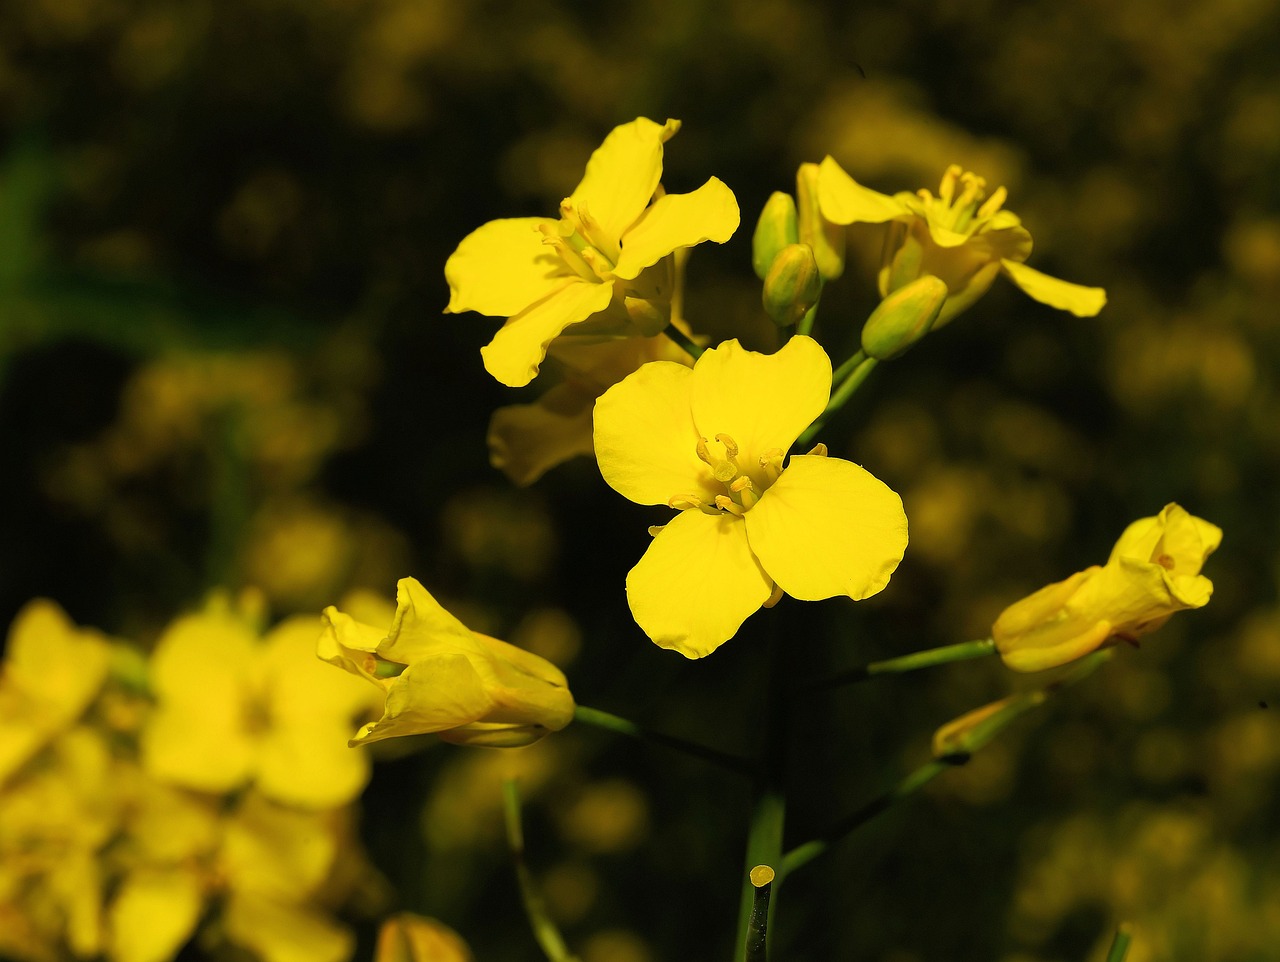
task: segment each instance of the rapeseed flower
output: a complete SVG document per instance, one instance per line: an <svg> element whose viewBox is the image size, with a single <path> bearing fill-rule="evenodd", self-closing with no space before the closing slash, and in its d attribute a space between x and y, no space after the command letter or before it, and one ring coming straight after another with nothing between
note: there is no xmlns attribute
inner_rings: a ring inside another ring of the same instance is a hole
<svg viewBox="0 0 1280 962"><path fill-rule="evenodd" d="M386 694L383 717L361 728L349 744L359 745L401 735L435 733L450 743L505 747L524 746L566 726L573 718L574 702L563 674L547 660L507 643L469 630L444 609L417 580L408 577L397 582L397 609L389 630L364 624L331 606L323 610L323 631L316 651L320 658L374 683Z"/></svg>
<svg viewBox="0 0 1280 962"><path fill-rule="evenodd" d="M689 194L665 194L660 187L664 143L678 131L681 122L669 119L663 126L643 117L614 129L589 159L584 177L570 196L561 202L559 219L535 217L501 219L489 222L468 235L449 258L444 269L451 293L446 313L469 311L508 319L482 353L485 367L498 381L513 387L525 385L536 376L549 344L573 325L592 319L592 324L571 333L612 336L657 334L667 325L674 280L668 254L710 240L723 244L737 228L741 214L731 189L714 177Z"/></svg>
<svg viewBox="0 0 1280 962"><path fill-rule="evenodd" d="M1040 590L1006 608L994 623L991 634L1006 665L1017 671L1037 671L1061 665L1093 652L1114 639L1132 642L1161 626L1176 611L1204 606L1209 600L1214 586L1200 571L1206 559L1220 544L1223 532L1216 526L1192 515L1172 502L1156 516L1141 519L1128 526L1116 543L1105 565L1096 565Z"/></svg>
<svg viewBox="0 0 1280 962"><path fill-rule="evenodd" d="M406 912L402 912L387 919L380 928L374 955L374 962L472 962L473 957L467 945L455 931L435 920Z"/></svg>
<svg viewBox="0 0 1280 962"><path fill-rule="evenodd" d="M814 339L797 335L773 356L747 351L735 339L705 352L692 368L665 362L649 363L604 393L595 408L595 450L605 482L627 498L642 504L667 504L681 512L660 530L627 579L628 600L637 623L655 643L693 658L705 656L733 635L749 615L785 593L804 601L844 595L859 601L882 590L904 554L908 524L898 495L855 463L825 456L825 447L784 461L788 448L827 405L832 379L831 361Z"/></svg>
<svg viewBox="0 0 1280 962"><path fill-rule="evenodd" d="M937 198L928 189L885 195L859 184L829 156L820 164L818 193L823 216L835 224L868 223L889 225L878 281L882 298L922 275L934 275L946 283L950 295L933 327L940 328L984 294L999 273L1004 275L1033 299L1079 316L1095 316L1106 303L1104 289L1077 285L1044 274L1024 264L1032 249L1032 238L1015 213L1002 208L1008 192L1002 186L988 196L984 179L953 164L944 173Z"/></svg>

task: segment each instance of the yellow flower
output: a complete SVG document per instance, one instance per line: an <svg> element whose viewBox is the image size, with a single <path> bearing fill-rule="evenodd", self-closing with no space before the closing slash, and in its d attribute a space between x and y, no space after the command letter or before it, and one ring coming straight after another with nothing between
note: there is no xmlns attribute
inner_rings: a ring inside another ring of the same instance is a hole
<svg viewBox="0 0 1280 962"><path fill-rule="evenodd" d="M533 743L551 731L561 730L573 719L574 703L563 674L552 663L514 646L471 631L444 609L417 580L405 577L397 584L397 610L389 630L362 624L331 605L323 613L324 628L317 651L320 658L370 680L386 693L383 718L362 727L349 744L356 745L407 734L435 733L450 743L512 748Z"/></svg>
<svg viewBox="0 0 1280 962"><path fill-rule="evenodd" d="M561 204L559 220L538 217L491 220L466 237L446 262L445 273L452 294L445 312L471 311L509 318L482 353L487 371L509 387L526 385L537 373L549 344L571 326L592 318L593 324L574 332L593 335L658 334L666 324L673 281L667 254L709 240L723 244L737 229L740 214L733 192L714 176L691 194L664 194L660 186L664 143L679 130L680 121L668 120L664 126L642 117L614 129L590 158L582 181Z"/></svg>
<svg viewBox="0 0 1280 962"><path fill-rule="evenodd" d="M451 929L435 920L405 912L387 919L380 928L373 962L472 962L473 957L465 942Z"/></svg>
<svg viewBox="0 0 1280 962"><path fill-rule="evenodd" d="M1002 186L988 196L984 179L953 165L944 173L937 198L926 190L885 195L859 184L828 155L819 167L819 197L823 216L835 224L869 223L889 225L878 282L882 297L927 273L944 280L951 293L934 327L938 329L975 302L1001 272L1033 299L1079 316L1095 316L1107 302L1104 289L1080 286L1051 277L1024 265L1032 249L1032 237L1015 214L1002 208L1007 193Z"/></svg>
<svg viewBox="0 0 1280 962"><path fill-rule="evenodd" d="M708 654L733 635L748 616L782 592L805 601L844 595L859 601L882 590L904 554L908 529L899 496L855 463L823 456L824 448L782 464L788 448L828 403L832 373L828 357L815 340L797 335L773 356L744 350L735 339L705 352L692 368L665 362L649 363L601 396L595 410L595 449L606 483L634 502L675 507L681 512L661 530L627 578L628 600L637 623L655 643L693 658Z"/></svg>
<svg viewBox="0 0 1280 962"><path fill-rule="evenodd" d="M317 620L303 615L286 620L260 640L249 620L223 603L175 620L163 634L153 654L151 679L157 705L140 739L143 765L152 776L192 789L225 794L252 782L268 797L282 803L321 808L344 804L360 793L370 774L367 756L348 751L344 742L352 724L375 708L367 689L324 668L313 658Z"/></svg>
<svg viewBox="0 0 1280 962"><path fill-rule="evenodd" d="M1223 532L1216 526L1192 515L1176 504L1169 504L1156 516L1141 519L1128 526L1115 545L1105 565L1091 567L1057 583L1045 587L1006 608L993 625L992 636L1005 663L1017 671L1037 671L1058 666L1087 655L1114 638L1132 642L1162 625L1174 611L1205 606L1212 594L1213 584L1199 572L1206 558L1219 546Z"/></svg>

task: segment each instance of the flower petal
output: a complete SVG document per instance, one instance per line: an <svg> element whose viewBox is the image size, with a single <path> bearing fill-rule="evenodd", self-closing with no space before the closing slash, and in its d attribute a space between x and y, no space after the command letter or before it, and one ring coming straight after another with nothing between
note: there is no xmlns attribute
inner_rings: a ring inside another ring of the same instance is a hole
<svg viewBox="0 0 1280 962"><path fill-rule="evenodd" d="M858 601L881 591L902 559L907 543L907 521L899 496L863 468L846 460L814 456L793 456L776 483L764 493L759 503L746 513L746 529L751 548L769 574L786 593L800 600L818 600L843 595Z"/></svg>
<svg viewBox="0 0 1280 962"><path fill-rule="evenodd" d="M681 122L669 119L664 126L643 117L615 128L590 158L583 178L570 196L579 210L585 208L589 216L598 226L599 236L616 241L639 218L655 192L662 172L663 144L678 131Z"/></svg>
<svg viewBox="0 0 1280 962"><path fill-rule="evenodd" d="M829 400L832 374L830 359L814 339L801 335L792 338L772 356L747 350L734 339L705 352L694 367L692 407L695 430L709 440L722 433L731 437L739 445L738 463L762 491L767 484L758 460L765 451L776 448L785 452L805 428L821 413Z"/></svg>
<svg viewBox="0 0 1280 962"><path fill-rule="evenodd" d="M837 224L845 225L857 222L864 223L882 223L901 217L910 215L910 211L897 199L858 184L832 157L828 156L820 163L818 179L818 193L820 209L824 218Z"/></svg>
<svg viewBox="0 0 1280 962"><path fill-rule="evenodd" d="M722 489L714 483L708 466L696 456L698 436L692 413L693 370L678 363L660 361L646 364L604 393L596 402L594 417L594 448L604 481L625 497L640 504L666 504L675 496L694 495L709 503Z"/></svg>
<svg viewBox="0 0 1280 962"><path fill-rule="evenodd" d="M592 443L594 394L582 392L575 384L558 384L531 404L505 406L496 410L491 417L487 437L491 465L504 473L515 484L523 487L532 484L548 470L577 456L593 453Z"/></svg>
<svg viewBox="0 0 1280 962"><path fill-rule="evenodd" d="M480 720L493 708L494 702L470 660L462 654L447 654L416 661L397 677L388 690L384 715L380 720L363 727L351 741L351 745L365 744L395 736L444 731Z"/></svg>
<svg viewBox="0 0 1280 962"><path fill-rule="evenodd" d="M613 273L621 279L634 279L644 269L679 248L691 247L708 240L723 244L733 235L740 223L740 210L732 190L717 178L713 177L692 193L666 195L658 199L622 237L622 252Z"/></svg>
<svg viewBox="0 0 1280 962"><path fill-rule="evenodd" d="M262 898L253 893L243 893L233 890L227 898L221 918L227 940L247 949L264 962L343 962L351 956L355 947L355 939L350 930L305 902L297 905Z"/></svg>
<svg viewBox="0 0 1280 962"><path fill-rule="evenodd" d="M111 933L107 955L111 962L169 962L194 931L204 905L203 891L193 869L142 869L127 874L107 912Z"/></svg>
<svg viewBox="0 0 1280 962"><path fill-rule="evenodd" d="M741 519L727 513L711 515L692 508L682 512L658 533L641 559L627 576L627 596L634 619L651 640L661 647L675 650L689 658L702 658L735 634L743 622L767 601L774 585L749 548L745 526Z"/></svg>
<svg viewBox="0 0 1280 962"><path fill-rule="evenodd" d="M546 298L510 318L481 352L486 370L500 382L512 387L525 386L536 376L550 342L571 325L583 321L608 307L613 293L613 283L593 283L574 278L566 280Z"/></svg>
<svg viewBox="0 0 1280 962"><path fill-rule="evenodd" d="M544 235L538 229L539 225L557 223L554 219L532 217L500 219L486 223L463 239L445 264L445 276L450 288L450 300L445 313L472 311L487 315L507 317L517 314L550 295L562 285L572 272L552 248L543 243Z"/></svg>
<svg viewBox="0 0 1280 962"><path fill-rule="evenodd" d="M1099 313L1106 302L1105 289L1079 285L1054 278L1013 260L1005 259L1001 261L1002 269L1018 287L1030 297L1049 306L1070 312L1076 316L1093 316Z"/></svg>
<svg viewBox="0 0 1280 962"><path fill-rule="evenodd" d="M422 584L413 578L402 578L397 583L397 610L386 639L378 645L377 653L388 660L403 664L410 664L433 656L459 654L469 657L484 658L484 648L472 632L441 605Z"/></svg>

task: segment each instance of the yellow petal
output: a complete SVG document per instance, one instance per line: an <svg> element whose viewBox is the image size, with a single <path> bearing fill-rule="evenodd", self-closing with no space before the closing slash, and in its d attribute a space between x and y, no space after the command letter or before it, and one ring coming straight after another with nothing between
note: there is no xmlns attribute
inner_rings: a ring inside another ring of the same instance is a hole
<svg viewBox="0 0 1280 962"><path fill-rule="evenodd" d="M112 962L167 962L176 956L179 948L190 938L200 917L204 902L202 889L194 872L179 869L165 870L142 870L127 875L108 911L110 931L107 956Z"/></svg>
<svg viewBox="0 0 1280 962"><path fill-rule="evenodd" d="M299 615L284 620L263 638L260 649L260 667L269 713L275 724L324 719L346 724L353 717L370 709L378 700L376 691L360 679L331 669L315 656L316 638L321 632L321 620L312 615Z"/></svg>
<svg viewBox="0 0 1280 962"><path fill-rule="evenodd" d="M445 312L475 311L486 315L507 317L517 314L553 293L572 272L552 248L543 243L545 235L537 229L540 225L557 223L546 218L511 218L488 222L467 236L445 263L445 276L450 288L450 300Z"/></svg>
<svg viewBox="0 0 1280 962"><path fill-rule="evenodd" d="M1037 672L1067 664L1098 650L1113 633L1113 625L1105 620L1095 622L1068 617L1038 626L1027 634L1004 642L997 641L997 647L1007 668L1021 672Z"/></svg>
<svg viewBox="0 0 1280 962"><path fill-rule="evenodd" d="M445 655L427 658L410 665L392 684L388 690L384 717L361 729L350 744L364 744L401 735L437 732L472 723L481 719L494 707L493 699L470 661L462 655Z"/></svg>
<svg viewBox="0 0 1280 962"><path fill-rule="evenodd" d="M903 557L907 542L907 521L899 496L860 466L840 459L814 456L793 457L778 480L744 517L750 546L770 577L788 594L800 600L818 600L843 595L859 601L882 590Z"/></svg>
<svg viewBox="0 0 1280 962"><path fill-rule="evenodd" d="M659 532L638 564L627 575L627 593L632 615L651 640L662 647L676 650L689 658L700 658L713 651L736 633L742 623L768 600L774 586L749 548L744 521L729 514L709 515L695 509L683 511Z"/></svg>
<svg viewBox="0 0 1280 962"><path fill-rule="evenodd" d="M1114 561L1123 556L1145 561L1155 561L1162 555L1166 556L1164 562L1175 575L1197 575L1205 560L1221 544L1222 532L1217 526L1192 515L1175 503L1170 503L1157 516L1140 519L1129 525L1117 541L1108 560Z"/></svg>
<svg viewBox="0 0 1280 962"><path fill-rule="evenodd" d="M341 850L342 812L308 812L272 803L259 794L251 792L242 797L237 807L226 816L223 842L219 857L220 880L225 888L269 901L306 901L330 878Z"/></svg>
<svg viewBox="0 0 1280 962"><path fill-rule="evenodd" d="M747 351L734 339L704 353L693 368L693 421L700 435L710 439L723 432L739 446L738 463L762 491L767 484L758 460L769 449L787 450L799 435L821 413L829 400L832 374L830 359L814 339L802 335L793 337L773 355Z"/></svg>
<svg viewBox="0 0 1280 962"><path fill-rule="evenodd" d="M373 962L473 962L473 957L465 942L451 929L435 920L404 912L387 919L379 932Z"/></svg>
<svg viewBox="0 0 1280 962"><path fill-rule="evenodd" d="M681 122L669 119L664 126L643 117L615 128L590 158L583 178L572 193L572 199L579 210L585 205L587 215L599 225L599 234L616 242L639 217L655 192L661 175L663 160L663 144L678 131Z"/></svg>
<svg viewBox="0 0 1280 962"><path fill-rule="evenodd" d="M621 279L633 279L644 269L679 248L691 247L708 240L723 244L734 234L740 222L739 206L731 189L717 178L713 177L696 190L686 194L669 194L658 199L622 237L622 253L613 273Z"/></svg>
<svg viewBox="0 0 1280 962"><path fill-rule="evenodd" d="M397 582L397 607L393 622L386 638L377 649L379 655L397 663L410 664L423 659L443 654L461 654L471 657L484 657L484 650L473 633L441 605L422 584L413 578L403 578Z"/></svg>
<svg viewBox="0 0 1280 962"><path fill-rule="evenodd" d="M666 504L674 496L695 495L709 504L722 489L715 485L708 466L697 457L698 434L692 414L694 370L680 364L660 361L647 364L605 392L596 402L594 417L594 449L604 481L625 497L640 504Z"/></svg>
<svg viewBox="0 0 1280 962"><path fill-rule="evenodd" d="M844 225L855 223L881 223L909 215L910 211L897 199L870 189L859 184L831 157L827 156L820 164L818 179L818 197L823 216L834 223Z"/></svg>
<svg viewBox="0 0 1280 962"><path fill-rule="evenodd" d="M352 802L363 789L370 775L369 758L363 750L352 750L347 744L353 725L349 720L327 717L293 719L286 723L278 722L262 736L258 747L256 787L264 796L279 803L310 809L332 808ZM324 668L329 673L358 683L355 678Z"/></svg>
<svg viewBox="0 0 1280 962"><path fill-rule="evenodd" d="M563 280L547 297L510 318L481 352L486 370L500 382L512 387L519 387L529 383L537 374L549 344L568 327L584 320L608 307L613 295L613 283L594 283L576 278Z"/></svg>
<svg viewBox="0 0 1280 962"><path fill-rule="evenodd" d="M326 915L306 907L280 904L233 892L227 901L222 918L228 940L250 950L263 962L347 962L355 947L355 941L351 932Z"/></svg>
<svg viewBox="0 0 1280 962"><path fill-rule="evenodd" d="M1051 277L1013 260L1006 259L1001 262L1003 270L1018 287L1030 297L1049 306L1069 312L1076 316L1093 316L1099 313L1106 302L1105 289L1082 286Z"/></svg>
<svg viewBox="0 0 1280 962"><path fill-rule="evenodd" d="M525 486L532 484L550 469L575 457L592 454L593 410L595 395L584 392L574 384L558 384L531 404L511 405L497 409L490 419L487 438L491 465L501 471L516 485Z"/></svg>

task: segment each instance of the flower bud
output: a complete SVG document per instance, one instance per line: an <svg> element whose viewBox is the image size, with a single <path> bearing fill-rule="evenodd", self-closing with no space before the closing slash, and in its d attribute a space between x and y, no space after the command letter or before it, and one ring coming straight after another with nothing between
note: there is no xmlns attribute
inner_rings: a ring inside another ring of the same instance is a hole
<svg viewBox="0 0 1280 962"><path fill-rule="evenodd" d="M948 295L947 285L937 277L925 275L891 293L883 299L865 323L861 336L862 349L868 356L881 360L888 360L903 353L929 332L943 307Z"/></svg>
<svg viewBox="0 0 1280 962"><path fill-rule="evenodd" d="M435 920L408 913L401 913L385 920L379 933L373 962L472 962L472 955L463 940L453 931Z"/></svg>
<svg viewBox="0 0 1280 962"><path fill-rule="evenodd" d="M799 242L796 202L792 196L783 192L774 192L766 202L762 210L753 235L752 262L755 274L764 281L775 258L784 247Z"/></svg>
<svg viewBox="0 0 1280 962"><path fill-rule="evenodd" d="M990 741L1009 724L1021 715L1043 703L1047 695L1042 689L1013 695L971 711L945 724L935 732L932 743L932 753L936 759L963 761Z"/></svg>
<svg viewBox="0 0 1280 962"><path fill-rule="evenodd" d="M844 272L846 236L844 227L829 221L823 217L819 204L818 189L819 165L811 163L800 164L797 174L797 209L799 241L811 246L824 282L836 279Z"/></svg>
<svg viewBox="0 0 1280 962"><path fill-rule="evenodd" d="M762 297L763 305L772 320L780 327L795 325L817 301L822 291L822 278L813 252L807 244L791 244L781 250L775 258L765 278Z"/></svg>

